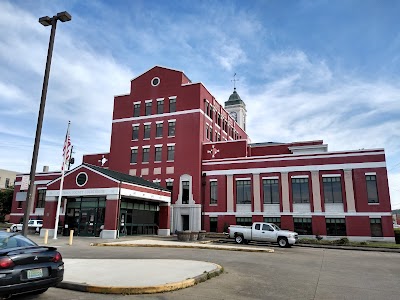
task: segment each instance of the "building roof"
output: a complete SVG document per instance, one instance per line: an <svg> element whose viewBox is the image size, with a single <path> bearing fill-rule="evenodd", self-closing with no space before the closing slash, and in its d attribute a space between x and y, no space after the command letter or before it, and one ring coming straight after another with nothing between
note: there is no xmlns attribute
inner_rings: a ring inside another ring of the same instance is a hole
<svg viewBox="0 0 400 300"><path fill-rule="evenodd" d="M137 176L134 176L119 172L114 171L96 166L90 164L84 163L82 164L89 168L97 171L105 175L117 180L124 182L131 183L156 189L165 191L169 191L168 189L161 187L161 186Z"/></svg>
<svg viewBox="0 0 400 300"><path fill-rule="evenodd" d="M241 104L245 107L245 103L244 102L240 97L238 93L236 92L236 88L234 88L234 90L232 94L230 96L228 100L228 101L225 102L225 107L228 106L232 105Z"/></svg>

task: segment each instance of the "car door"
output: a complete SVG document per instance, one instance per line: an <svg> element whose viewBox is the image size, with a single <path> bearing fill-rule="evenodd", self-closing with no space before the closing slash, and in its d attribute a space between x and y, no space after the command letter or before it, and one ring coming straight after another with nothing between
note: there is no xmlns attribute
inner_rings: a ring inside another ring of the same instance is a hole
<svg viewBox="0 0 400 300"><path fill-rule="evenodd" d="M273 228L268 224L262 224L262 227L260 232L260 236L262 241L275 242L276 240L276 234L274 228Z"/></svg>

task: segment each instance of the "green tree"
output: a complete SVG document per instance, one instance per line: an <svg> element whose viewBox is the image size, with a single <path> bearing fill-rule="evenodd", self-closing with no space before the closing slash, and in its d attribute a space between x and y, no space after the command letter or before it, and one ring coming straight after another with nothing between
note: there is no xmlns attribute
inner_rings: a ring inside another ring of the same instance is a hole
<svg viewBox="0 0 400 300"><path fill-rule="evenodd" d="M14 191L14 187L11 187L6 189L0 190L0 218L3 219L5 215L10 213L11 212L11 208Z"/></svg>

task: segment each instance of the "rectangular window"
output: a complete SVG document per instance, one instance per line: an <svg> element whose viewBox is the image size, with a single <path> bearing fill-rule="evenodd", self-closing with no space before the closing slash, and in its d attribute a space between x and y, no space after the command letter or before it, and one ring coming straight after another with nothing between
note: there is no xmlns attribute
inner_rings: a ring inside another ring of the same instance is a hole
<svg viewBox="0 0 400 300"><path fill-rule="evenodd" d="M145 105L145 115L147 116L151 115L152 109L152 102L146 102Z"/></svg>
<svg viewBox="0 0 400 300"><path fill-rule="evenodd" d="M134 104L134 112L133 116L135 117L139 117L140 115L140 103L136 103L138 104Z"/></svg>
<svg viewBox="0 0 400 300"><path fill-rule="evenodd" d="M169 112L175 112L176 110L176 98L172 98L174 99L169 99Z"/></svg>
<svg viewBox="0 0 400 300"><path fill-rule="evenodd" d="M164 111L164 100L159 100L161 101L157 101L157 114L162 114Z"/></svg>
<svg viewBox="0 0 400 300"><path fill-rule="evenodd" d="M279 204L279 183L278 179L264 179L263 182L264 202L264 204Z"/></svg>
<svg viewBox="0 0 400 300"><path fill-rule="evenodd" d="M149 156L150 148L143 148L143 153L142 162L149 162Z"/></svg>
<svg viewBox="0 0 400 300"><path fill-rule="evenodd" d="M236 225L247 226L252 226L252 218L250 217L236 217Z"/></svg>
<svg viewBox="0 0 400 300"><path fill-rule="evenodd" d="M273 223L279 227L281 227L281 218L279 217L264 217L264 222L267 223Z"/></svg>
<svg viewBox="0 0 400 300"><path fill-rule="evenodd" d="M210 112L209 116L213 121L213 115L214 109L210 104Z"/></svg>
<svg viewBox="0 0 400 300"><path fill-rule="evenodd" d="M218 228L218 218L216 217L211 217L209 218L210 220L210 232L217 232Z"/></svg>
<svg viewBox="0 0 400 300"><path fill-rule="evenodd" d="M210 181L210 204L217 204L218 196L218 185L217 181Z"/></svg>
<svg viewBox="0 0 400 300"><path fill-rule="evenodd" d="M208 116L209 114L209 104L207 101L205 104L205 111Z"/></svg>
<svg viewBox="0 0 400 300"><path fill-rule="evenodd" d="M294 224L294 231L298 233L300 235L311 235L313 234L312 229L312 219L310 218L293 218Z"/></svg>
<svg viewBox="0 0 400 300"><path fill-rule="evenodd" d="M170 182L166 182L166 187L171 193L171 202L173 199L173 181L168 181Z"/></svg>
<svg viewBox="0 0 400 300"><path fill-rule="evenodd" d="M144 125L144 138L146 139L150 138L151 128L151 124L146 124L148 125Z"/></svg>
<svg viewBox="0 0 400 300"><path fill-rule="evenodd" d="M36 208L44 208L45 206L45 200L46 194L46 190L38 190L38 198Z"/></svg>
<svg viewBox="0 0 400 300"><path fill-rule="evenodd" d="M139 127L140 126L136 125L132 127L132 140L138 140L139 134Z"/></svg>
<svg viewBox="0 0 400 300"><path fill-rule="evenodd" d="M5 188L9 188L10 186L10 178L6 178L5 181Z"/></svg>
<svg viewBox="0 0 400 300"><path fill-rule="evenodd" d="M162 158L162 147L155 147L155 157L154 161L160 162Z"/></svg>
<svg viewBox="0 0 400 300"><path fill-rule="evenodd" d="M309 191L308 178L292 178L292 191L293 203L308 203L310 202L309 195Z"/></svg>
<svg viewBox="0 0 400 300"><path fill-rule="evenodd" d="M379 203L377 187L376 175L366 175L367 193L368 199L368 203Z"/></svg>
<svg viewBox="0 0 400 300"><path fill-rule="evenodd" d="M381 220L380 218L370 218L370 225L371 233L371 237L381 237L383 236Z"/></svg>
<svg viewBox="0 0 400 300"><path fill-rule="evenodd" d="M182 181L182 204L188 204L189 202L189 181Z"/></svg>
<svg viewBox="0 0 400 300"><path fill-rule="evenodd" d="M156 126L156 137L162 137L163 135L163 123L157 123Z"/></svg>
<svg viewBox="0 0 400 300"><path fill-rule="evenodd" d="M220 127L221 125L221 116L219 112L217 115L217 123Z"/></svg>
<svg viewBox="0 0 400 300"><path fill-rule="evenodd" d="M323 177L323 185L324 197L325 203L341 203L343 202L342 197L342 190L341 177Z"/></svg>
<svg viewBox="0 0 400 300"><path fill-rule="evenodd" d="M133 148L135 149L131 149L131 156L130 163L137 163L137 155L138 151L137 148Z"/></svg>
<svg viewBox="0 0 400 300"><path fill-rule="evenodd" d="M175 121L171 122L168 122L168 136L175 136Z"/></svg>
<svg viewBox="0 0 400 300"><path fill-rule="evenodd" d="M251 181L249 180L237 180L236 183L236 203L239 204L251 204Z"/></svg>
<svg viewBox="0 0 400 300"><path fill-rule="evenodd" d="M206 125L206 139L209 139L209 127L210 126Z"/></svg>
<svg viewBox="0 0 400 300"><path fill-rule="evenodd" d="M175 146L168 146L168 153L167 160L170 161L174 161L174 154Z"/></svg>
<svg viewBox="0 0 400 300"><path fill-rule="evenodd" d="M345 219L343 218L326 218L326 225L327 235L330 236L346 236L346 226Z"/></svg>
<svg viewBox="0 0 400 300"><path fill-rule="evenodd" d="M217 143L219 141L221 141L220 134L221 133L216 133L217 138L216 139Z"/></svg>

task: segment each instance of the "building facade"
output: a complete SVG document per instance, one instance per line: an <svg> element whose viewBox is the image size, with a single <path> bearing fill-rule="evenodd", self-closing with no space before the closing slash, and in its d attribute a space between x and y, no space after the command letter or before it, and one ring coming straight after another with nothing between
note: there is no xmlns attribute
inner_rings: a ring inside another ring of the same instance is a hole
<svg viewBox="0 0 400 300"><path fill-rule="evenodd" d="M16 179L16 174L17 176L18 172L1 169L0 170L0 190L3 189L5 189L14 186L14 183Z"/></svg>
<svg viewBox="0 0 400 300"><path fill-rule="evenodd" d="M246 105L235 89L223 107L202 84L193 82L181 71L156 66L131 81L130 93L114 97L110 151L106 153L84 155L83 165L73 170L65 177L72 180L68 189L80 192L63 192L63 197L70 197L70 203L75 202L79 195L98 196L99 192L90 189L106 189L110 182L104 182L101 188L96 180L92 180L93 187L76 186L80 168L110 176L107 172L114 172L128 180L140 185L153 184L152 188L163 194L163 200L152 201L151 193L141 200L131 194L114 197L114 206L106 196L104 226L106 237L113 237L125 230L126 234L137 234L146 232L121 227L122 213L121 203L126 202L129 207L138 201L155 204L156 213L154 219L163 234L180 230L202 230L224 232L229 225L238 224L248 225L255 221L275 222L285 229L294 230L305 236L319 235L334 238L346 236L354 240L394 240L384 149L328 152L328 146L321 140L289 143L266 143L252 144L246 132ZM48 174L37 174L46 191L44 212L34 209L33 215L54 218L54 195L59 188L56 183L60 174L53 174L55 178L47 178ZM132 224L140 224L134 219L140 219L142 212L136 212L129 215ZM17 217L18 199L23 199L16 193L12 216ZM68 216L68 205L64 204ZM48 222L49 229L54 222Z"/></svg>

